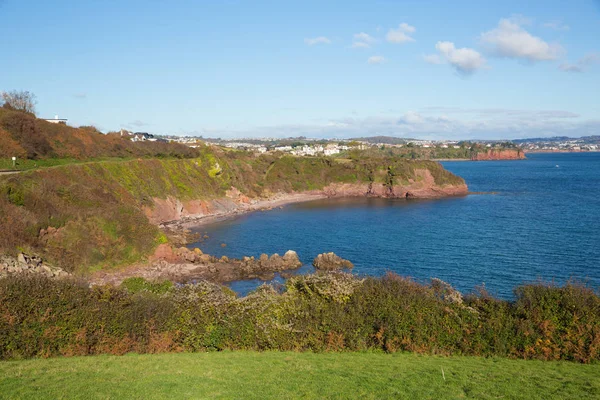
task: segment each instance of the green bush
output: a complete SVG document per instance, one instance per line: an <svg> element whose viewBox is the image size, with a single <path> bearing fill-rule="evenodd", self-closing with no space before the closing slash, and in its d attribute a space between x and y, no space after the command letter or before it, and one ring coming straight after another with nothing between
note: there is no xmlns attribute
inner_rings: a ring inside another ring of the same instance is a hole
<svg viewBox="0 0 600 400"><path fill-rule="evenodd" d="M562 287L538 284L517 287L515 301L497 300L482 291L464 298L447 285L436 280L427 286L393 274L380 278L359 279L348 274L317 274L292 278L280 289L266 285L245 297L239 298L229 289L207 282L175 286L165 282L155 283L136 278L125 281L120 287L88 287L87 283L74 280L56 280L35 276L11 276L0 279L0 359L69 355L143 353L175 351L199 351L232 349L316 351L409 351L421 353L496 356L550 360L568 360L586 363L600 360L600 299L594 291L582 285L569 284Z"/></svg>
<svg viewBox="0 0 600 400"><path fill-rule="evenodd" d="M133 294L144 291L156 294L164 294L173 288L174 284L170 281L163 281L151 282L141 277L132 277L124 280L120 285L128 291L128 292Z"/></svg>

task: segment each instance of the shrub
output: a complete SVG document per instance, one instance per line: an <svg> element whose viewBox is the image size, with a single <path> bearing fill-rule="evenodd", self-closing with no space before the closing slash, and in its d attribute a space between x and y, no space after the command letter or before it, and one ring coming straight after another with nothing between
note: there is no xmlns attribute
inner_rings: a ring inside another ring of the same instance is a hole
<svg viewBox="0 0 600 400"><path fill-rule="evenodd" d="M153 283L137 278L128 280L120 287L107 286L90 288L85 282L74 280L57 280L36 276L11 276L0 279L0 359L108 353L223 350L227 349L336 351L349 350L412 351L422 353L498 356L552 360L560 359L587 363L600 360L600 298L588 287L572 284L560 287L537 284L518 287L515 301L496 300L483 291L465 297L462 304L448 294L451 288L436 281L427 286L393 274L378 278L359 279L348 274L320 274L293 278L282 290L266 285L245 297L237 298L231 290L209 282L172 286L167 283Z"/></svg>
<svg viewBox="0 0 600 400"><path fill-rule="evenodd" d="M124 280L121 284L128 292L133 294L144 291L156 294L164 294L173 288L173 283L170 281L159 281L151 282L141 277L132 277Z"/></svg>

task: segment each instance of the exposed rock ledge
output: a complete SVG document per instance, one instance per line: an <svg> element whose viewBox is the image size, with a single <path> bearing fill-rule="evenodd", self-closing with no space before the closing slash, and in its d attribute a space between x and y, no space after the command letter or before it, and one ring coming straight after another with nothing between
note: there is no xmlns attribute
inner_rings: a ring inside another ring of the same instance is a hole
<svg viewBox="0 0 600 400"><path fill-rule="evenodd" d="M119 284L125 279L132 277L141 277L151 280L168 279L177 282L185 282L193 280L205 280L218 283L223 283L240 280L255 279L269 280L274 278L275 273L299 268L302 264L296 252L291 250L287 251L284 255L274 254L270 256L263 254L258 258L252 257L244 257L240 259L231 259L225 256L218 258L204 253L199 249L190 250L184 247L175 250L164 243L158 247L149 265L143 265L133 266L125 270L117 272L105 272L97 273L91 280L91 284Z"/></svg>

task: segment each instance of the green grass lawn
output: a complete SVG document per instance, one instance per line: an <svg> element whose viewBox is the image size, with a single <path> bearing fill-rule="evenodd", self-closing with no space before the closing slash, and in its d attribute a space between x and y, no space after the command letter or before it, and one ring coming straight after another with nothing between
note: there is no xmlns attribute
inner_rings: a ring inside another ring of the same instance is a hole
<svg viewBox="0 0 600 400"><path fill-rule="evenodd" d="M12 159L8 158L0 158L0 170L5 170L24 171L28 170L53 167L74 164L107 161L126 161L131 160L131 158L113 157L106 157L102 158L77 159L69 158L53 158L37 160L23 159L19 158L16 162L15 168L13 165Z"/></svg>
<svg viewBox="0 0 600 400"><path fill-rule="evenodd" d="M586 365L564 362L549 362L467 357L439 357L408 354L344 353L292 353L274 352L258 353L234 352L79 357L0 362L0 398L56 399L60 398L101 399L228 398L252 399L319 398L414 398L551 399L569 399L600 398L600 365Z"/></svg>

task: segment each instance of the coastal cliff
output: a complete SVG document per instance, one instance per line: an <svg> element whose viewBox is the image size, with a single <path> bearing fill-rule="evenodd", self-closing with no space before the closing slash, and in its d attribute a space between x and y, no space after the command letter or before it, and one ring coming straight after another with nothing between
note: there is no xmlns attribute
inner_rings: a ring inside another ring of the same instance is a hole
<svg viewBox="0 0 600 400"><path fill-rule="evenodd" d="M323 157L255 156L248 153L207 148L200 151L200 157L189 159L139 159L75 164L0 177L0 253L13 254L19 249L29 254L39 255L50 263L70 272L83 272L127 265L147 259L158 245L168 240L158 225L171 221L186 221L193 223L212 217L225 217L244 212L272 207L287 203L328 197L363 196L406 198L424 198L464 195L468 192L464 180L444 169L439 163L428 161L402 161L395 159L334 159Z"/></svg>
<svg viewBox="0 0 600 400"><path fill-rule="evenodd" d="M471 156L471 161L478 161L501 160L518 160L525 159L525 153L520 149L504 149L500 150L492 149L488 149L490 150L474 152Z"/></svg>
<svg viewBox="0 0 600 400"><path fill-rule="evenodd" d="M243 194L237 188L232 187L225 192L225 196L212 199L201 199L183 200L170 196L165 199L161 198L152 198L152 204L143 207L144 213L152 224L173 224L184 222L187 227L218 219L253 211L271 208L287 204L327 198L362 197L426 199L454 196L465 196L468 192L468 187L463 181L452 184L438 185L428 169L416 169L414 177L407 182L396 185L392 183L370 182L333 182L322 188L297 192L281 192L263 197L251 198Z"/></svg>

